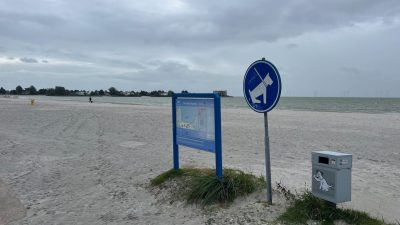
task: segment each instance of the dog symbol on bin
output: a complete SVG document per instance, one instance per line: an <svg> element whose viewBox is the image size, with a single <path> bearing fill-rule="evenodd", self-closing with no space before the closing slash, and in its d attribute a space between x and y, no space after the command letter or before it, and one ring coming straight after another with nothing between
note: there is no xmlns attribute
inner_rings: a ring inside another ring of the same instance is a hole
<svg viewBox="0 0 400 225"><path fill-rule="evenodd" d="M264 79L263 79L259 73L258 72L256 68L254 68L255 71L260 79L261 79L261 83L258 85L252 90L248 89L251 99L251 101L254 103L261 103L259 102L261 101L256 98L262 95L263 95L263 103L266 104L267 98L267 87L273 84L273 81L269 75L268 73Z"/></svg>
<svg viewBox="0 0 400 225"><path fill-rule="evenodd" d="M322 172L318 170L317 170L315 175L313 176L315 180L319 181L320 183L319 189L323 191L324 191L328 192L330 188L333 188L333 185L329 185L323 176L323 172Z"/></svg>

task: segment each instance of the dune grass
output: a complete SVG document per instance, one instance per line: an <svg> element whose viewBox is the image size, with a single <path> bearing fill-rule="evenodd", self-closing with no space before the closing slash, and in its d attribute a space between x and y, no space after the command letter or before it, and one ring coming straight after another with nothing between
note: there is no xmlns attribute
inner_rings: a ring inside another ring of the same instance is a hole
<svg viewBox="0 0 400 225"><path fill-rule="evenodd" d="M265 188L265 180L263 176L258 177L251 174L244 173L243 171L231 169L224 169L223 174L224 178L220 179L215 176L215 170L209 169L184 168L177 170L170 170L163 173L151 180L151 185L158 186L169 180L173 180L179 184L174 187L185 187L178 192L186 195L186 200L190 203L202 204L203 206L215 203L223 204L233 202L237 197L246 195ZM348 224L361 225L389 225L382 220L370 217L367 213L350 209L337 208L327 202L312 195L311 191L306 191L302 193L293 193L278 182L277 189L290 203L286 211L275 220L280 224L306 224L310 220L319 222L323 225L333 225L334 221L341 220Z"/></svg>
<svg viewBox="0 0 400 225"><path fill-rule="evenodd" d="M186 200L190 203L194 203L203 205L207 205L215 203L228 203L234 201L237 197L249 194L264 187L265 181L262 176L258 177L251 174L244 173L243 171L225 168L223 171L223 179L219 179L215 174L215 170L207 169L183 168L184 169L174 170L173 169L163 173L151 180L151 184L154 186L160 185L168 180L176 178L178 182L185 182L183 185L187 186ZM179 179L184 178L186 179Z"/></svg>
<svg viewBox="0 0 400 225"><path fill-rule="evenodd" d="M338 208L334 206L326 201L318 198L313 195L309 190L301 194L294 194L290 193L287 189L278 184L278 190L282 192L287 200L291 201L291 206L287 210L287 211L277 218L277 221L281 222L285 224L306 224L308 220L312 220L320 222L323 225L333 225L335 220L340 220L344 221L348 224L361 225L386 225L385 221L373 218L366 213L350 209L346 209Z"/></svg>
<svg viewBox="0 0 400 225"><path fill-rule="evenodd" d="M161 174L154 178L150 181L152 186L157 186L165 182L165 181L173 178L182 176L185 172L183 169L178 170L172 169Z"/></svg>

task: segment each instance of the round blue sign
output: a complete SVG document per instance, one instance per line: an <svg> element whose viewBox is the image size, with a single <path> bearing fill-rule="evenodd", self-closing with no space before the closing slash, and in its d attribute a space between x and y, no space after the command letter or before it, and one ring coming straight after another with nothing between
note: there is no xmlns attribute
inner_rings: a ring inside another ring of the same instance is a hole
<svg viewBox="0 0 400 225"><path fill-rule="evenodd" d="M279 73L275 66L271 63L265 60L258 60L250 65L247 70L244 77L243 86L243 90L245 99L248 104L254 111L262 113L267 112L271 110L275 107L279 100L281 92L281 81Z"/></svg>

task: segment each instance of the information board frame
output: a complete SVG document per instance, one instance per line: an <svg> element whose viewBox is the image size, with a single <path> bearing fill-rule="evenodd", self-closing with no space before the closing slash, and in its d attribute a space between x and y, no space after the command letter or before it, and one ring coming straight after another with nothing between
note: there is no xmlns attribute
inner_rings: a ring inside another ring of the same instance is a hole
<svg viewBox="0 0 400 225"><path fill-rule="evenodd" d="M172 107L173 141L173 167L176 171L180 168L179 163L179 146L177 138L177 100L182 99L212 99L214 104L214 136L215 134L214 141L215 145L214 149L216 166L216 173L217 177L221 178L223 177L222 168L222 156L221 119L221 110L220 95L213 93L182 93L180 94L174 94L172 97ZM199 149L191 146L187 146L191 148ZM201 149L200 150L208 151L204 149ZM207 152L212 152L211 150Z"/></svg>

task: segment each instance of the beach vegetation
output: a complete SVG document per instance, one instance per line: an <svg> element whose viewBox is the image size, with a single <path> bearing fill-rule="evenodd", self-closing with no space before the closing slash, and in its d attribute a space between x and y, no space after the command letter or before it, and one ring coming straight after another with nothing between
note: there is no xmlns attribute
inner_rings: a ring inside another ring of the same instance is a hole
<svg viewBox="0 0 400 225"><path fill-rule="evenodd" d="M42 89L44 88L40 89L39 88L38 93L40 95L46 95L47 89Z"/></svg>
<svg viewBox="0 0 400 225"><path fill-rule="evenodd" d="M161 90L156 90L148 92L143 90L135 92L136 91L121 91L114 87L111 87L107 90L102 90L104 89L91 91L83 90L70 90L65 88L61 86L57 86L54 88L42 88L38 90L32 85L27 88L23 89L19 84L15 89L11 90L7 90L2 87L0 89L0 94L23 95L35 95L58 96L106 96L129 97L139 97L143 96L156 97L171 97L175 93L171 90L167 91ZM188 93L187 91L184 92Z"/></svg>
<svg viewBox="0 0 400 225"><path fill-rule="evenodd" d="M38 93L36 88L32 85L31 86L25 89L25 93L31 95L37 95Z"/></svg>
<svg viewBox="0 0 400 225"><path fill-rule="evenodd" d="M372 217L365 212L337 207L333 204L316 197L308 190L302 193L292 193L282 185L279 182L277 190L290 202L290 205L284 213L277 218L277 222L285 224L306 224L310 220L316 221L323 225L333 225L335 221L343 221L347 224L362 225L385 225L386 223L382 220Z"/></svg>
<svg viewBox="0 0 400 225"><path fill-rule="evenodd" d="M3 95L7 93L5 89L2 87L0 89L0 94Z"/></svg>
<svg viewBox="0 0 400 225"><path fill-rule="evenodd" d="M19 85L18 85L15 90L16 93L20 95L23 93L23 88Z"/></svg>
<svg viewBox="0 0 400 225"><path fill-rule="evenodd" d="M261 175L260 177L238 170L225 168L223 171L223 178L218 178L215 174L215 170L207 169L184 168L177 170L173 169L163 173L151 180L151 184L154 186L160 185L168 180L173 180L181 184L177 185L186 187L181 189L184 190L187 202L192 203L199 204L204 206L216 203L223 204L233 202L238 197L247 195L261 189L265 186L265 180Z"/></svg>
<svg viewBox="0 0 400 225"><path fill-rule="evenodd" d="M167 92L167 96L172 97L174 94L175 93L171 90L170 90Z"/></svg>
<svg viewBox="0 0 400 225"><path fill-rule="evenodd" d="M166 181L174 178L179 177L190 171L192 169L187 169L183 168L178 170L172 169L167 171L159 175L151 180L151 185L156 186L160 185Z"/></svg>
<svg viewBox="0 0 400 225"><path fill-rule="evenodd" d="M120 95L121 94L120 91L119 91L114 87L110 87L108 90L111 96L112 95Z"/></svg>
<svg viewBox="0 0 400 225"><path fill-rule="evenodd" d="M54 94L58 96L62 96L67 95L66 90L64 87L60 86L56 86L54 90Z"/></svg>

